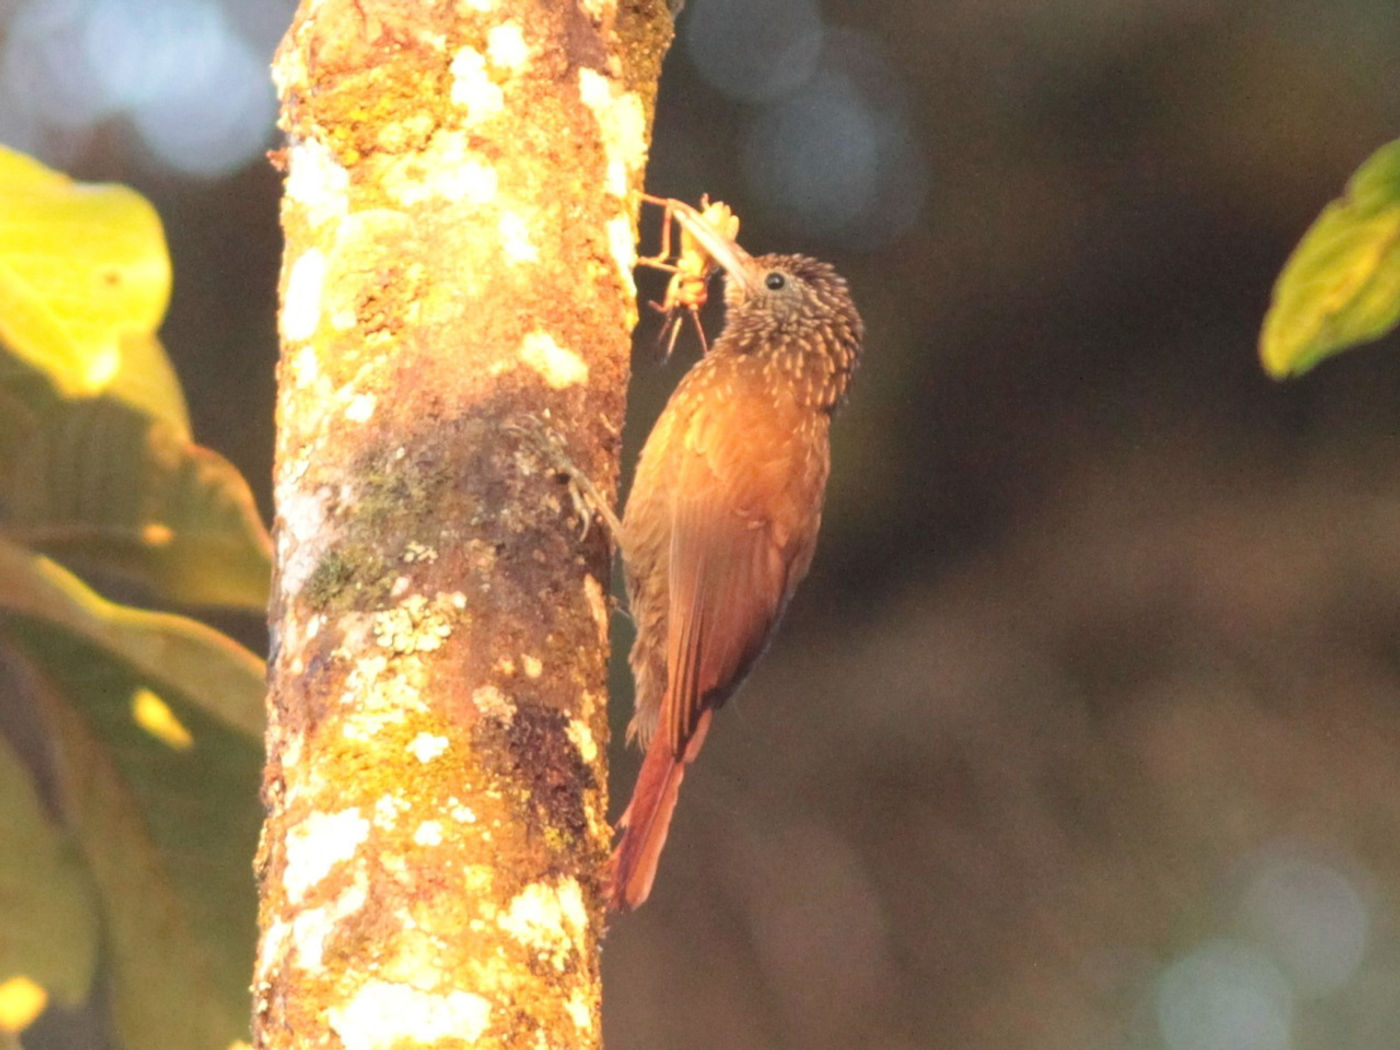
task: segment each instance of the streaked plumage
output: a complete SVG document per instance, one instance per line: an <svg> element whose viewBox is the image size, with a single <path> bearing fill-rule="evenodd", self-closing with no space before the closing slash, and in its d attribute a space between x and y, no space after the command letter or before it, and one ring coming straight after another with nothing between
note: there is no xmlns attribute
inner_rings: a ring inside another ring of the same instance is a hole
<svg viewBox="0 0 1400 1050"><path fill-rule="evenodd" d="M766 647L798 582L806 575L815 549L830 462L828 433L831 416L845 399L864 331L843 279L829 265L798 255L749 256L733 245L717 257L728 271L726 327L709 351L680 382L645 443L623 520L624 570L637 635L630 657L636 685L636 713L629 731L647 750L612 862L611 908L629 911L648 896L685 767L699 751L713 713L736 690Z"/></svg>

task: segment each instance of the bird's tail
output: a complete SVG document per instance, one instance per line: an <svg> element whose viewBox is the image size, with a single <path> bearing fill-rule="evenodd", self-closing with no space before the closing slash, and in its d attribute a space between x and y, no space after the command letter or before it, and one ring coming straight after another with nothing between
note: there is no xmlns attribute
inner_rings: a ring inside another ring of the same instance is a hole
<svg viewBox="0 0 1400 1050"><path fill-rule="evenodd" d="M708 729L710 711L702 715L682 757L674 756L664 732L655 733L646 752L630 802L618 823L621 836L609 862L607 897L609 911L621 913L635 909L647 899L651 890L686 768L698 752Z"/></svg>

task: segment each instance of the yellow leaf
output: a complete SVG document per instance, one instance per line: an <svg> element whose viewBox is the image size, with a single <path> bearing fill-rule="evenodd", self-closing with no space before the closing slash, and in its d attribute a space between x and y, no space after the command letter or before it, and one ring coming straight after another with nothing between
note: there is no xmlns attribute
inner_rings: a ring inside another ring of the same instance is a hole
<svg viewBox="0 0 1400 1050"><path fill-rule="evenodd" d="M1260 357L1265 370L1276 379L1301 374L1326 357L1358 344L1378 338L1400 323L1400 139L1381 148L1363 163L1348 183L1346 195L1328 204L1292 253L1278 279L1260 337Z"/></svg>
<svg viewBox="0 0 1400 1050"><path fill-rule="evenodd" d="M110 393L188 432L187 411L165 354L153 337L169 303L171 271L161 223L153 207L137 192L120 185L78 183L18 152L0 146L0 341L11 353L46 376L62 397L79 397Z"/></svg>

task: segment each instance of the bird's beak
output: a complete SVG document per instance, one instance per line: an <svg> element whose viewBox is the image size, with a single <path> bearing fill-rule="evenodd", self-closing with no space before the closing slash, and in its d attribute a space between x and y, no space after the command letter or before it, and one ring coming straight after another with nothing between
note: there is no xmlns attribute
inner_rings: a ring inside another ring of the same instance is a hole
<svg viewBox="0 0 1400 1050"><path fill-rule="evenodd" d="M757 282L757 267L752 256L734 241L715 230L695 209L680 202L674 202L675 217L682 227L745 292L753 291Z"/></svg>

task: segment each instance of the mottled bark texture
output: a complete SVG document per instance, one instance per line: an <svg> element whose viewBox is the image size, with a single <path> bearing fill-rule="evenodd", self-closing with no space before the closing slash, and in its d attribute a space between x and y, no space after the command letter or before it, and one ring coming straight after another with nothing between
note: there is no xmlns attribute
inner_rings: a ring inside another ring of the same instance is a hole
<svg viewBox="0 0 1400 1050"><path fill-rule="evenodd" d="M584 541L564 490L536 449L504 423L525 412L549 423L591 477L614 489L634 302L634 221L659 67L672 30L664 2L306 0L275 60L287 145L275 495L277 550L265 787L268 814L259 860L262 930L253 993L258 1047L598 1047L600 868L607 846L605 775L608 549L600 528Z"/></svg>

